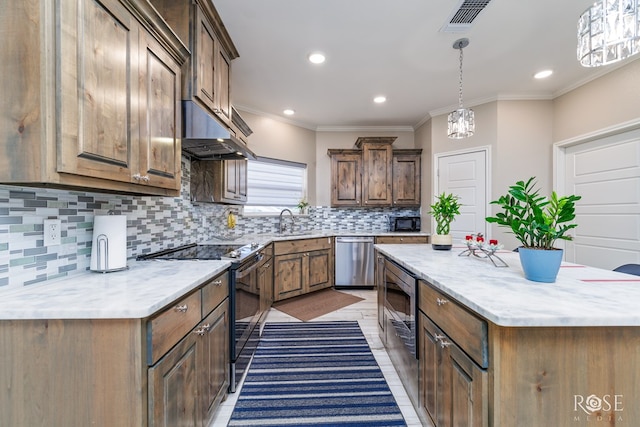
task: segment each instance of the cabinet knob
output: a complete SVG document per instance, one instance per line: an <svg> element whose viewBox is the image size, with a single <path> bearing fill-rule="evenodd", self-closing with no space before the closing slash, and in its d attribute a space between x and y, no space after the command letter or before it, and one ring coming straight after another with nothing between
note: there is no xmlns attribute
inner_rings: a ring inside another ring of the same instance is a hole
<svg viewBox="0 0 640 427"><path fill-rule="evenodd" d="M448 304L448 300L437 298L436 301L438 306L441 306L446 304L447 302Z"/></svg>
<svg viewBox="0 0 640 427"><path fill-rule="evenodd" d="M221 286L222 284L222 280L217 280L212 283L217 286Z"/></svg>
<svg viewBox="0 0 640 427"><path fill-rule="evenodd" d="M205 335L205 334L210 328L210 324L207 323L207 324L201 326L193 331L196 335L201 336Z"/></svg>
<svg viewBox="0 0 640 427"><path fill-rule="evenodd" d="M188 308L188 305L186 304L182 304L184 305L178 305L174 307L174 310L178 312L183 312L181 313L187 312Z"/></svg>
<svg viewBox="0 0 640 427"><path fill-rule="evenodd" d="M440 340L440 344L441 348L445 348L450 346L451 344L452 343L444 340Z"/></svg>

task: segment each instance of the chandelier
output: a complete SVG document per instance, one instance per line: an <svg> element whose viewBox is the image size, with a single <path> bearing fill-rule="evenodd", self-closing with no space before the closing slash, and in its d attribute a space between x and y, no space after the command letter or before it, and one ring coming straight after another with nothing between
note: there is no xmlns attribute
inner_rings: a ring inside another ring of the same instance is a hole
<svg viewBox="0 0 640 427"><path fill-rule="evenodd" d="M584 67L593 67L605 65L617 62L635 54L640 51L640 34L638 28L640 24L640 16L638 10L638 0L598 0L579 17L578 24L578 37L577 58Z"/></svg>
<svg viewBox="0 0 640 427"><path fill-rule="evenodd" d="M469 45L469 41L467 38L462 38L454 42L453 47L455 49L459 49L460 53L459 58L459 102L458 109L455 110L448 115L448 138L460 139L472 136L474 133L475 128L474 119L474 114L473 110L463 107L463 92L462 88L463 80L463 73L462 69L463 63L463 48Z"/></svg>

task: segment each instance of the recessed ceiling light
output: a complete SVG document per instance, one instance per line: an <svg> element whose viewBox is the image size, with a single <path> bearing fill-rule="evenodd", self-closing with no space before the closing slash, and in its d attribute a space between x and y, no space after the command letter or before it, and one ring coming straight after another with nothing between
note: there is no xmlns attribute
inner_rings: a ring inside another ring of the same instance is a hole
<svg viewBox="0 0 640 427"><path fill-rule="evenodd" d="M539 79L543 79L548 77L552 75L553 73L553 71L549 69L545 70L544 70L537 72L538 73L534 74L534 78Z"/></svg>
<svg viewBox="0 0 640 427"><path fill-rule="evenodd" d="M286 109L282 112L286 115L294 115L295 113L295 111L291 109Z"/></svg>
<svg viewBox="0 0 640 427"><path fill-rule="evenodd" d="M308 58L310 62L314 63L315 64L320 64L326 61L324 60L326 59L324 54L317 52L314 53L310 54Z"/></svg>
<svg viewBox="0 0 640 427"><path fill-rule="evenodd" d="M376 103L382 103L386 102L386 97L384 96L377 96L372 100Z"/></svg>

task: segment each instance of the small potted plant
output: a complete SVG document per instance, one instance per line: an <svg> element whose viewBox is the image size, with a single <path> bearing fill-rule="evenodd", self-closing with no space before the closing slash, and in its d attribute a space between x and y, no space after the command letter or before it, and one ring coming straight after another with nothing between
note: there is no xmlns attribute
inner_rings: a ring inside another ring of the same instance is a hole
<svg viewBox="0 0 640 427"><path fill-rule="evenodd" d="M526 181L519 181L514 185L509 187L508 193L490 203L500 206L502 211L491 217L486 218L487 222L509 228L522 245L518 250L525 277L529 280L541 282L555 282L563 256L563 250L554 246L557 240L572 240L572 236L566 233L578 225L570 222L575 219L575 202L581 199L581 196L574 195L559 197L554 190L549 198L540 195L539 190L535 188L535 176Z"/></svg>
<svg viewBox="0 0 640 427"><path fill-rule="evenodd" d="M297 207L299 210L300 214L308 214L308 209L310 205L307 200L303 198L303 199L300 200L297 206Z"/></svg>
<svg viewBox="0 0 640 427"><path fill-rule="evenodd" d="M436 196L436 202L430 206L431 208L430 214L432 215L436 223L436 234L431 236L432 248L436 250L450 250L452 247L452 237L450 234L450 227L456 216L460 214L459 210L461 206L458 201L459 197L453 194L447 194L443 191L442 195Z"/></svg>

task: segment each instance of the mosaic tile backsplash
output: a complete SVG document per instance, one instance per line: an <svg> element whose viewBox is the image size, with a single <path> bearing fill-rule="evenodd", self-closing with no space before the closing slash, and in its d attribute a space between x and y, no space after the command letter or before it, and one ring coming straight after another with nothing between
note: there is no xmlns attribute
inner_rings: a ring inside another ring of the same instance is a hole
<svg viewBox="0 0 640 427"><path fill-rule="evenodd" d="M277 232L278 216L242 216L242 207L226 205L191 203L189 195L189 179L190 163L188 158L182 157L183 178L180 197L135 196L0 185L0 292L88 270L90 265L94 215L106 215L110 211L127 216L127 258L134 258L138 255L195 242L204 242L218 238L236 238L248 234ZM296 227L302 230L337 231L388 231L388 215L419 215L417 209L339 209L317 206L311 208L308 216L296 216ZM61 245L44 247L43 221L48 218L61 219ZM238 215L235 229L226 229L226 216L231 208Z"/></svg>

